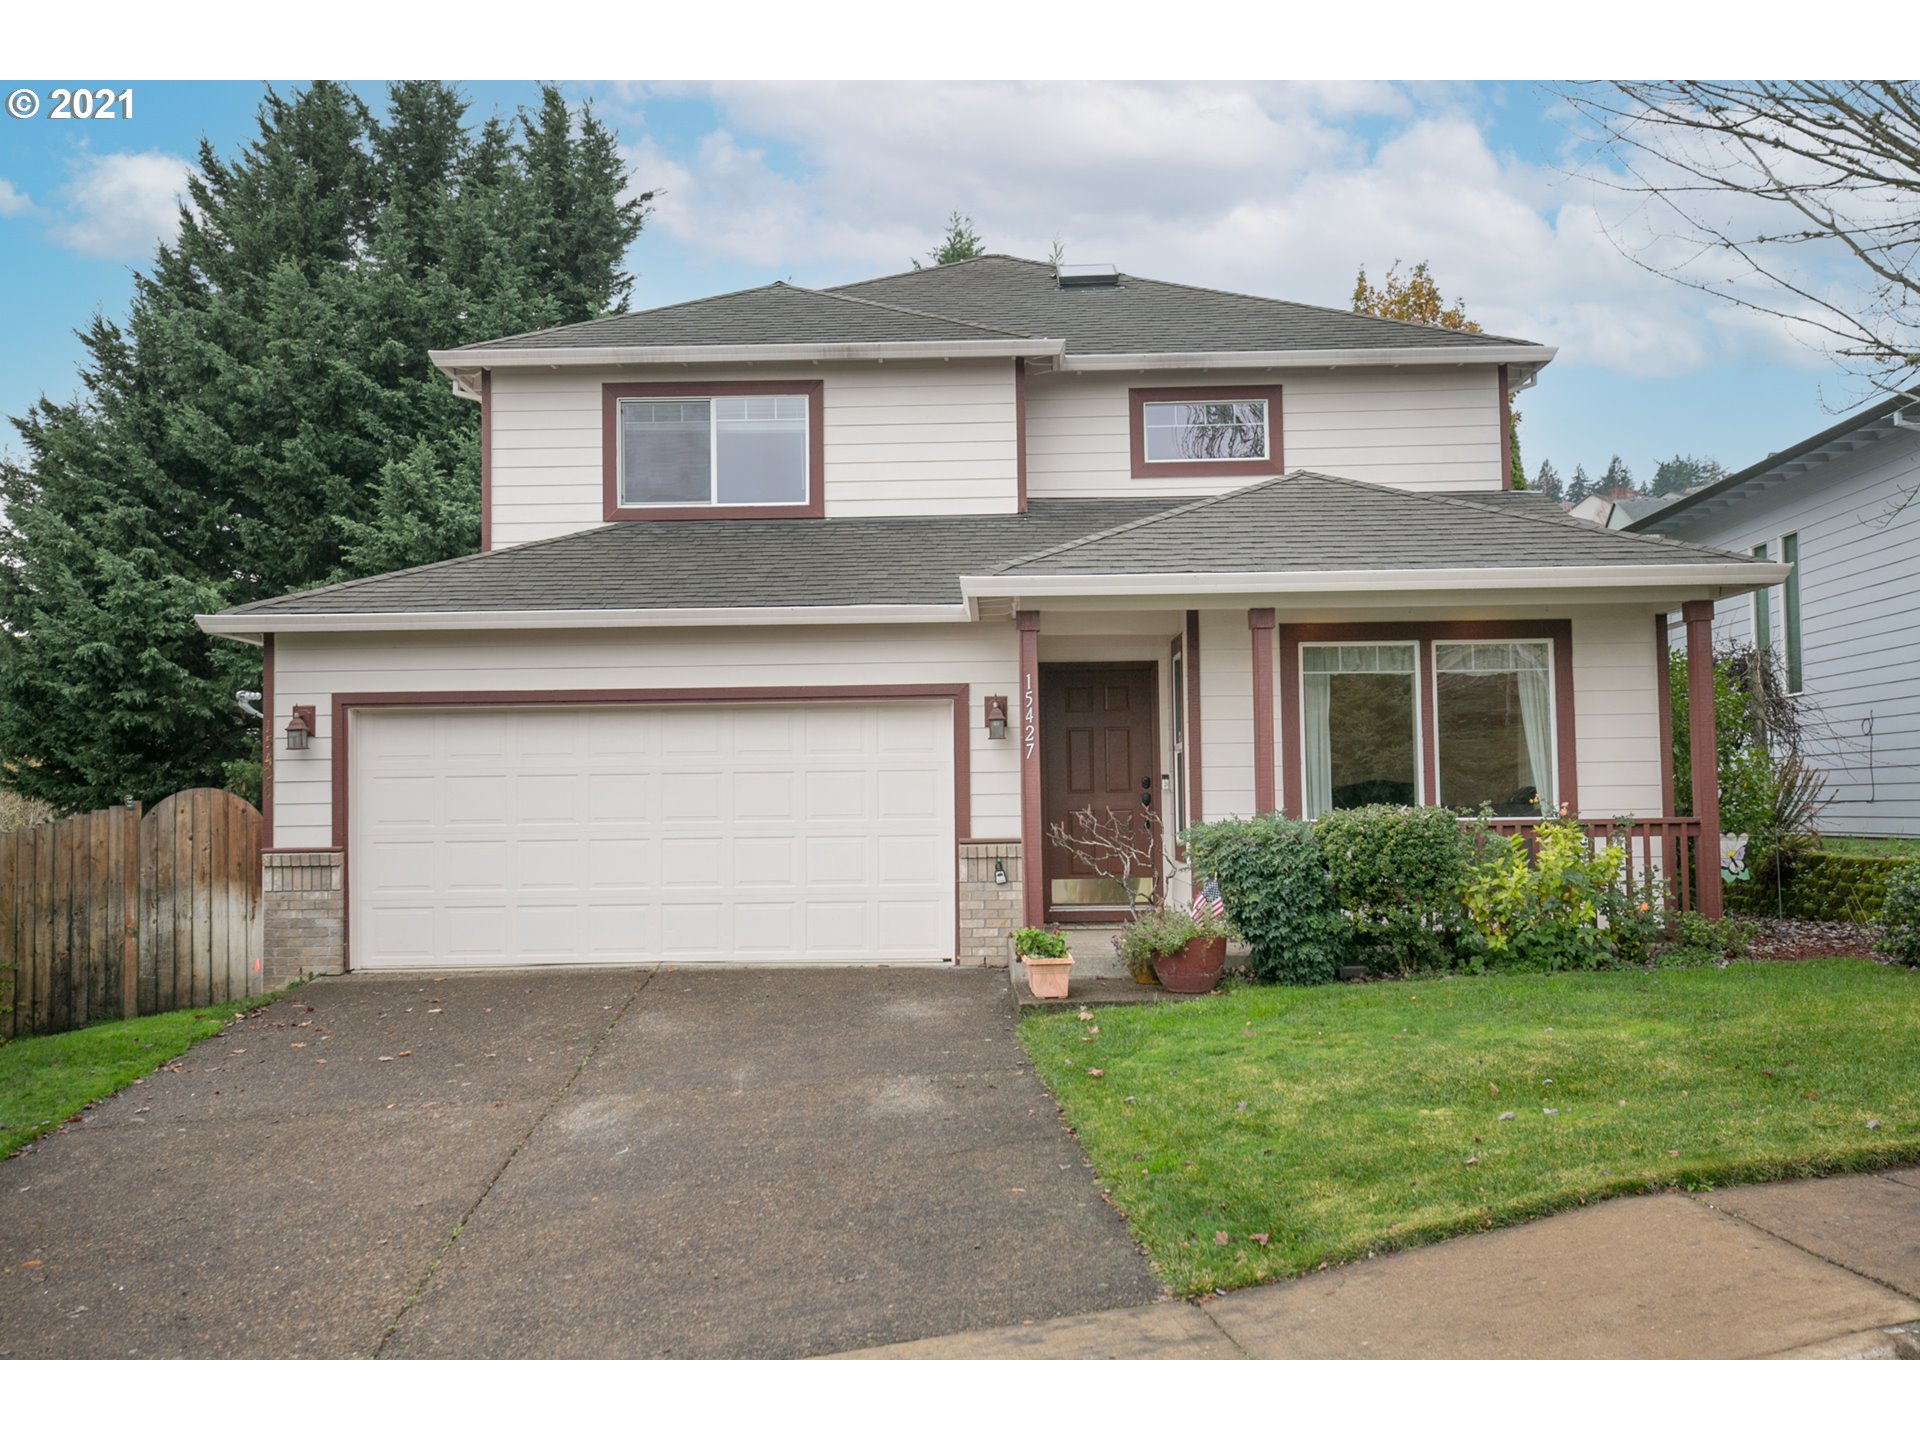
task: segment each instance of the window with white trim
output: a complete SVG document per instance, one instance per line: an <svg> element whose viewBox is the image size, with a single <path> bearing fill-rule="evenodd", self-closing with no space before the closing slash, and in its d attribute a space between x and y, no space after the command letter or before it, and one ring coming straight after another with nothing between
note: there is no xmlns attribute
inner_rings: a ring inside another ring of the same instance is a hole
<svg viewBox="0 0 1920 1440"><path fill-rule="evenodd" d="M1305 818L1313 819L1331 810L1374 804L1412 805L1419 802L1419 748L1416 694L1417 645L1411 642L1381 643L1306 643L1300 649Z"/></svg>
<svg viewBox="0 0 1920 1440"><path fill-rule="evenodd" d="M1556 801L1555 702L1551 644L1544 639L1458 642L1436 641L1433 646L1437 804L1471 814L1489 807L1495 815L1516 816L1552 813Z"/></svg>
<svg viewBox="0 0 1920 1440"><path fill-rule="evenodd" d="M1240 461L1266 459L1270 456L1268 402L1262 398L1236 399L1226 398L1201 401L1145 401L1142 406L1143 459L1149 464L1177 462Z"/></svg>
<svg viewBox="0 0 1920 1440"><path fill-rule="evenodd" d="M619 402L619 505L626 507L715 505L805 506L809 499L809 403L806 395L773 394L675 398L627 398Z"/></svg>

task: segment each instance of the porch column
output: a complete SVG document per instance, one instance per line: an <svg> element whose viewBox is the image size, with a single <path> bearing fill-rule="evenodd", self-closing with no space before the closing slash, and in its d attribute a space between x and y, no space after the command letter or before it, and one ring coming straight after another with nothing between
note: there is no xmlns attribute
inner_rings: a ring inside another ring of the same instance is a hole
<svg viewBox="0 0 1920 1440"><path fill-rule="evenodd" d="M1274 687L1275 611L1271 607L1247 611L1252 645L1253 763L1256 813L1271 813L1277 808L1275 764Z"/></svg>
<svg viewBox="0 0 1920 1440"><path fill-rule="evenodd" d="M1021 821L1021 867L1025 926L1041 927L1045 920L1044 836L1038 732L1037 688L1039 612L1021 610L1015 617L1019 648L1019 718Z"/></svg>
<svg viewBox="0 0 1920 1440"><path fill-rule="evenodd" d="M1719 853L1720 829L1714 694L1713 643L1714 605L1710 600L1686 601L1682 611L1687 640L1692 811L1699 823L1700 838L1696 882L1696 908L1709 918L1719 919L1724 911Z"/></svg>

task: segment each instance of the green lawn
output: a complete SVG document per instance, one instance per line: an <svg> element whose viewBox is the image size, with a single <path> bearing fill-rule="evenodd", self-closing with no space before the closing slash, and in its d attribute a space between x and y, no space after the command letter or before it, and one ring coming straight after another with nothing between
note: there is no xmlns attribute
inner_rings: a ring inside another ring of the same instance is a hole
<svg viewBox="0 0 1920 1440"><path fill-rule="evenodd" d="M86 1105L110 1095L227 1025L233 1018L279 998L277 993L236 1002L100 1024L56 1035L20 1038L0 1046L0 1160L75 1114Z"/></svg>
<svg viewBox="0 0 1920 1440"><path fill-rule="evenodd" d="M1090 1156L1102 1183L1173 1289L1187 1294L1287 1277L1320 1266L1536 1216L1602 1197L1670 1186L1690 1188L1920 1161L1920 973L1852 959L1694 970L1470 978L1310 988L1249 987L1185 1003L1033 1016L1019 1034Z"/></svg>

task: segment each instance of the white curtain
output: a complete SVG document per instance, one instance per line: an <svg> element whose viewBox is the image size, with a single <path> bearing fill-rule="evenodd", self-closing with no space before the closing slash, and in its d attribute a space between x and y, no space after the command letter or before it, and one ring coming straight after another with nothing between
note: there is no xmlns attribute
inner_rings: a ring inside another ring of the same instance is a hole
<svg viewBox="0 0 1920 1440"><path fill-rule="evenodd" d="M1557 807L1557 802L1553 759L1552 708L1549 671L1543 666L1539 668L1524 667L1517 670L1518 690L1526 751L1532 782L1541 796L1543 814L1552 814Z"/></svg>
<svg viewBox="0 0 1920 1440"><path fill-rule="evenodd" d="M1332 768L1330 718L1331 675L1323 673L1305 673L1302 678L1305 768L1304 814L1307 819L1316 818L1332 809Z"/></svg>

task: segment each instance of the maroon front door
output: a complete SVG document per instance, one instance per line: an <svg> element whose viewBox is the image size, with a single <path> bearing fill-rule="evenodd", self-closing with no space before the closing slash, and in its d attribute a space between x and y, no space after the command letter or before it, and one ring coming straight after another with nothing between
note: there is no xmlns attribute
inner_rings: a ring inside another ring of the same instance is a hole
<svg viewBox="0 0 1920 1440"><path fill-rule="evenodd" d="M1126 665L1045 665L1041 666L1039 718L1043 819L1049 831L1057 821L1079 835L1089 827L1083 812L1091 810L1096 827L1116 827L1137 839L1140 849L1151 858L1132 865L1126 882L1138 890L1150 890L1158 870L1158 838L1154 821L1161 803L1154 710L1156 671L1152 664ZM1113 861L1091 863L1048 840L1043 865L1049 916L1066 919L1080 913L1091 919L1125 905L1125 889Z"/></svg>

